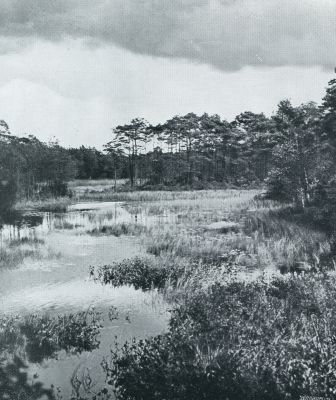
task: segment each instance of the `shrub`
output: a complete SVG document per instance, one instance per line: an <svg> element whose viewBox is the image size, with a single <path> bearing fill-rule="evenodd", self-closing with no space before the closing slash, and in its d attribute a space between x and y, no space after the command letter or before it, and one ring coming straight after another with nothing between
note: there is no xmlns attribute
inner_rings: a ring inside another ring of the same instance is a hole
<svg viewBox="0 0 336 400"><path fill-rule="evenodd" d="M137 342L127 343L120 349L113 350L111 362L104 365L107 375L108 383L114 386L116 397L122 400L126 399L149 400L164 399L168 400L229 399L247 399L255 391L252 385L242 377L237 368L236 362L228 357L218 357L215 363L204 366L202 359L198 357L198 350L188 342L185 337L173 334L167 334L148 340L141 340Z"/></svg>
<svg viewBox="0 0 336 400"><path fill-rule="evenodd" d="M233 281L225 285L215 284L206 290L186 293L185 301L173 309L169 332L144 341L134 341L114 350L110 362L104 364L110 384L115 386L118 399L217 399L221 398L238 399L296 399L301 396L331 397L336 395L336 360L334 356L336 349L336 286L334 277L318 274L301 277L277 277L268 282L262 279L248 283Z"/></svg>
<svg viewBox="0 0 336 400"><path fill-rule="evenodd" d="M95 276L97 280L99 280L104 284L110 284L115 287L126 285L133 285L137 289L147 290L153 288L163 288L168 279L177 280L179 275L179 272L172 268L170 268L166 265L160 266L157 262L144 258L136 257L132 259L126 259L121 262L117 262L110 265L99 267L97 269L91 268L91 275Z"/></svg>

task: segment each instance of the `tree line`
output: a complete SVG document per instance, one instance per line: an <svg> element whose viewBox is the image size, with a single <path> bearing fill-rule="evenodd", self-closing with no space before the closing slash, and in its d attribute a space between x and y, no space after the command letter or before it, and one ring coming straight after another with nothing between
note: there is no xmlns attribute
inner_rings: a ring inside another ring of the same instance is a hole
<svg viewBox="0 0 336 400"><path fill-rule="evenodd" d="M272 116L268 117L262 113L244 112L229 122L216 115L188 113L182 116L175 116L161 124L153 125L140 118L135 118L128 124L120 125L113 129L112 140L105 145L103 151L88 147L68 148L61 147L57 142L43 143L33 136L20 137L12 136L5 121L0 121L0 194L3 207L15 197L30 197L48 195L58 196L66 194L66 182L73 179L127 178L131 187L140 186L178 186L199 188L211 185L227 185L246 186L267 183L270 195L279 199L294 201L298 207L305 207L315 201L323 201L332 196L335 184L336 128L336 79L330 81L321 105L311 102L294 107L289 100L281 101Z"/></svg>
<svg viewBox="0 0 336 400"><path fill-rule="evenodd" d="M174 117L161 124L154 126L141 119L134 119L128 124L115 127L113 140L105 146L105 150L113 158L115 168L122 165L132 185L145 180L150 184L177 185L200 185L211 182L241 186L254 184L267 183L269 195L280 200L292 201L299 207L304 208L314 202L319 202L334 198L336 157L336 79L330 81L321 105L311 102L293 106L289 100L282 100L271 117L266 117L263 113L243 112L230 122L224 120L218 115L204 114L200 116L193 113Z"/></svg>

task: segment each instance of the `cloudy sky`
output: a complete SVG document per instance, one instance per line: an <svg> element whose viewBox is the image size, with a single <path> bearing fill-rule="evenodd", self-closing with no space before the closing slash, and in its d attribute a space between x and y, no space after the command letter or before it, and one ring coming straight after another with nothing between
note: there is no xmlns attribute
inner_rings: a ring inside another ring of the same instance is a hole
<svg viewBox="0 0 336 400"><path fill-rule="evenodd" d="M320 101L328 81L333 77L336 64L336 0L52 0L0 0L0 119L5 119L15 134L32 133L44 141L54 136L65 146L92 145L100 147L111 138L111 128L135 117L143 117L152 123L160 122L174 115L193 111L197 113L217 113L230 120L241 111L249 110L271 114L280 99L289 98L296 104L309 100Z"/></svg>

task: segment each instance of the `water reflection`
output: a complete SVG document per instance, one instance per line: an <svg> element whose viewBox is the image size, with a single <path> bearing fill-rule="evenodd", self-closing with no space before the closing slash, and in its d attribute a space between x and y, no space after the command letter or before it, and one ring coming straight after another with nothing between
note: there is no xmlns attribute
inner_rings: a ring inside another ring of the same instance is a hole
<svg viewBox="0 0 336 400"><path fill-rule="evenodd" d="M14 360L2 366L0 364L0 397L2 400L23 399L37 400L46 399L54 400L53 392L51 389L47 389L43 384L35 379L31 380L27 371L27 365L18 357L14 357Z"/></svg>
<svg viewBox="0 0 336 400"><path fill-rule="evenodd" d="M0 221L0 236L1 240L9 240L19 239L25 237L40 237L44 240L44 236L53 231L68 230L73 230L78 234L84 234L88 231L103 226L111 226L117 223L132 223L144 225L148 227L156 225L162 225L168 222L172 223L181 221L181 216L170 213L165 213L157 215L151 215L142 211L139 207L136 213L131 213L126 210L122 203L114 202L98 202L96 203L81 203L69 206L67 213L35 212L17 212L6 215Z"/></svg>
<svg viewBox="0 0 336 400"><path fill-rule="evenodd" d="M3 223L0 233L2 243L6 244L22 238L29 238L58 257L25 258L18 268L10 270L0 270L0 313L5 314L31 315L29 314L47 315L54 317L65 314L82 312L94 306L97 311L102 313L102 328L99 335L99 346L92 351L85 351L80 354L72 355L59 353L57 361L52 359L29 363L28 372L30 379L35 373L48 388L51 384L62 387L64 398L68 398L71 392L71 376L76 368L83 369L89 368L93 379L97 381L103 379L100 365L103 357L107 355L116 335L120 341L129 340L133 337L143 337L160 333L166 329L169 315L166 305L161 295L156 291L142 292L130 287L113 288L95 283L88 278L89 266L105 265L144 253L138 237L91 236L86 232L100 226L124 222L142 223L148 225L156 223L164 223L163 219L151 216L129 214L121 204L108 202L73 205L67 213L55 213L41 212L12 215ZM118 319L109 318L111 307L118 309Z"/></svg>
<svg viewBox="0 0 336 400"><path fill-rule="evenodd" d="M43 216L42 213L36 212L27 212L25 213L17 211L12 211L1 216L0 218L0 222L1 226L6 225L11 225L19 228L24 227L28 227L30 228L35 227L42 224L43 220Z"/></svg>

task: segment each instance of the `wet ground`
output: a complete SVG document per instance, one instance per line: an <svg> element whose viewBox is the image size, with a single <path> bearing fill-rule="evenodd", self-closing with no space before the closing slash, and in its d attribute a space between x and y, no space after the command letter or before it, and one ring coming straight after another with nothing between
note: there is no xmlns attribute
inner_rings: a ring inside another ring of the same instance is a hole
<svg viewBox="0 0 336 400"><path fill-rule="evenodd" d="M93 236L87 233L89 230L122 222L140 223L146 225L165 223L164 217L149 217L128 213L121 203L105 202L72 205L67 212L63 214L30 212L14 216L2 226L0 235L1 246L21 239L21 246L30 246L24 243L25 237L36 242L42 253L42 257L27 257L16 269L5 269L0 271L0 313L21 315L34 313L57 315L86 310L93 307L103 313L104 319L99 348L90 353L72 356L60 354L59 359L48 360L40 364L29 364L30 375L37 374L39 380L49 386L53 384L61 388L66 399L71 390L70 379L76 369L80 374L88 369L92 378L99 381L102 377L100 366L103 356L107 355L116 335L121 343L134 337L141 338L165 331L169 315L166 304L160 294L155 291L143 292L130 287L113 288L96 283L89 277L89 267L107 264L144 253L139 238L124 236L119 237L109 236ZM110 321L107 314L112 307L116 307L119 315L117 320Z"/></svg>

